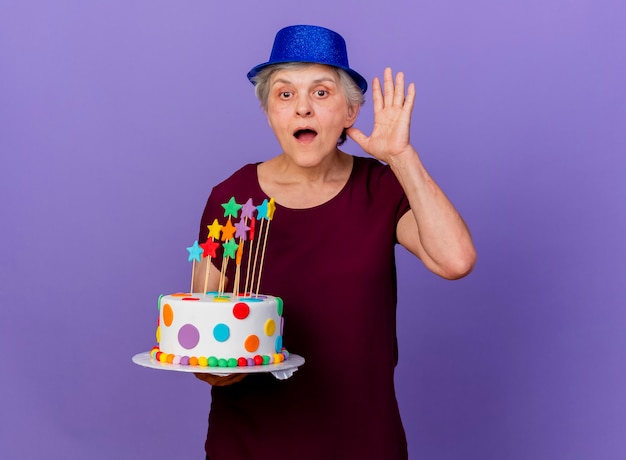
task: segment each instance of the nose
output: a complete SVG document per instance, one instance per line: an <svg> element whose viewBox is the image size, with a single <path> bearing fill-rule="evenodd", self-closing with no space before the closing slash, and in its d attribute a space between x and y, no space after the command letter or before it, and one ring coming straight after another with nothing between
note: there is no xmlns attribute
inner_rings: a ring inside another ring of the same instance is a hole
<svg viewBox="0 0 626 460"><path fill-rule="evenodd" d="M303 117L310 117L313 113L313 108L310 99L306 96L298 97L298 101L296 107L296 112L298 116Z"/></svg>

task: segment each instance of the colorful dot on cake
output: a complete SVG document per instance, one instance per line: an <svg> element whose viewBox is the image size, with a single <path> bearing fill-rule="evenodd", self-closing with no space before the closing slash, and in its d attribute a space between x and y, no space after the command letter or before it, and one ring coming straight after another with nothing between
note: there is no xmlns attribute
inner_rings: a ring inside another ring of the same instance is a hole
<svg viewBox="0 0 626 460"><path fill-rule="evenodd" d="M202 356L198 358L198 365L201 366L205 367L208 366L208 360L206 357Z"/></svg>
<svg viewBox="0 0 626 460"><path fill-rule="evenodd" d="M215 339L219 342L224 342L229 339L230 334L230 330L229 328L226 324L220 323L214 327L213 331L213 335Z"/></svg>
<svg viewBox="0 0 626 460"><path fill-rule="evenodd" d="M173 309L172 308L170 304L167 303L163 305L162 312L164 325L168 327L172 325L174 317Z"/></svg>
<svg viewBox="0 0 626 460"><path fill-rule="evenodd" d="M198 358L194 356L193 356L189 358L189 365L193 366L197 366L198 364Z"/></svg>
<svg viewBox="0 0 626 460"><path fill-rule="evenodd" d="M183 365L189 365L190 358L187 356L182 356L180 359L180 364Z"/></svg>
<svg viewBox="0 0 626 460"><path fill-rule="evenodd" d="M166 362L170 364L173 364L174 359L175 355L171 354L168 354L167 357Z"/></svg>
<svg viewBox="0 0 626 460"><path fill-rule="evenodd" d="M262 365L263 363L263 357L259 355L255 355L253 359L254 359L255 366L256 365Z"/></svg>
<svg viewBox="0 0 626 460"><path fill-rule="evenodd" d="M282 337L283 336L279 335L276 337L275 344L275 349L277 353L281 351L282 349Z"/></svg>
<svg viewBox="0 0 626 460"><path fill-rule="evenodd" d="M157 307L160 312L161 305L161 301L164 296L162 293L161 295L159 295L158 301L158 305Z"/></svg>
<svg viewBox="0 0 626 460"><path fill-rule="evenodd" d="M249 352L254 352L258 349L260 342L259 337L253 334L247 337L244 342L244 348Z"/></svg>
<svg viewBox="0 0 626 460"><path fill-rule="evenodd" d="M218 363L218 361L216 357L214 356L210 356L208 359L208 366L213 367L217 367Z"/></svg>
<svg viewBox="0 0 626 460"><path fill-rule="evenodd" d="M238 363L238 360L235 358L229 358L227 362L227 367L237 367Z"/></svg>
<svg viewBox="0 0 626 460"><path fill-rule="evenodd" d="M275 364L277 364L281 363L284 359L283 355L278 353L277 353L273 355L273 360Z"/></svg>
<svg viewBox="0 0 626 460"><path fill-rule="evenodd" d="M268 365L270 361L270 357L267 355L262 355L263 364Z"/></svg>
<svg viewBox="0 0 626 460"><path fill-rule="evenodd" d="M156 339L157 343L160 343L160 326L157 326L156 331Z"/></svg>
<svg viewBox="0 0 626 460"><path fill-rule="evenodd" d="M276 324L274 320L270 318L266 322L264 326L264 332L267 336L271 336L275 333L276 329Z"/></svg>
<svg viewBox="0 0 626 460"><path fill-rule="evenodd" d="M218 364L217 362L218 367L228 367L228 361L226 359L221 358L219 359L218 360Z"/></svg>
<svg viewBox="0 0 626 460"><path fill-rule="evenodd" d="M197 328L191 324L184 324L180 329L178 333L178 341L180 345L184 348L188 350L192 349L198 345L200 339L200 335Z"/></svg>
<svg viewBox="0 0 626 460"><path fill-rule="evenodd" d="M245 297L244 300L249 303L262 302L263 302L264 299L259 297Z"/></svg>
<svg viewBox="0 0 626 460"><path fill-rule="evenodd" d="M280 297L276 297L277 307L277 312L279 316L282 316L283 312L283 301Z"/></svg>
<svg viewBox="0 0 626 460"><path fill-rule="evenodd" d="M241 320L247 318L250 312L250 309L248 305L242 302L238 302L240 303L235 304L233 308L233 316L236 318Z"/></svg>
<svg viewBox="0 0 626 460"><path fill-rule="evenodd" d="M246 367L248 363L248 361L247 359L243 357L239 357L237 360L237 365L240 367Z"/></svg>

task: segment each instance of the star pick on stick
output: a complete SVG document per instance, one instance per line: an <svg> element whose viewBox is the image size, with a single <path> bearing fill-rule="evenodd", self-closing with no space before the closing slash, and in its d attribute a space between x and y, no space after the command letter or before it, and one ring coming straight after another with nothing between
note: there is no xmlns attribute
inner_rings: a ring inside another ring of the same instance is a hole
<svg viewBox="0 0 626 460"><path fill-rule="evenodd" d="M224 215L224 217L232 216L233 218L237 218L237 214L238 212L242 207L243 206L237 203L236 204L235 198L231 197L229 201L226 203L222 204L222 206L225 210Z"/></svg>
<svg viewBox="0 0 626 460"><path fill-rule="evenodd" d="M257 206L257 218L260 219L267 219L268 217L268 201L266 198L262 203L261 205Z"/></svg>
<svg viewBox="0 0 626 460"><path fill-rule="evenodd" d="M188 261L191 262L195 260L199 262L201 261L201 256L203 252L202 247L201 249L199 245L197 239L191 247L187 247L187 251L189 252Z"/></svg>
<svg viewBox="0 0 626 460"><path fill-rule="evenodd" d="M199 245L203 250L203 257L216 257L216 250L218 246L219 248L219 243L211 239L206 239L208 240L204 243Z"/></svg>
<svg viewBox="0 0 626 460"><path fill-rule="evenodd" d="M209 231L208 238L213 238L217 240L220 240L221 231L223 226L219 224L217 219L214 219L213 223L212 224L207 226L207 227Z"/></svg>
<svg viewBox="0 0 626 460"><path fill-rule="evenodd" d="M270 198L267 208L267 218L270 220L274 219L273 218L274 213L276 209L275 201L274 198Z"/></svg>
<svg viewBox="0 0 626 460"><path fill-rule="evenodd" d="M203 251L198 244L198 240L195 240L193 246L186 248L189 253L188 261L192 263L192 270L191 281L190 292L193 292L193 285L195 274L195 269L196 261L200 263L201 255Z"/></svg>
<svg viewBox="0 0 626 460"><path fill-rule="evenodd" d="M236 255L236 252L239 246L237 242L235 242L234 238L232 238L222 245L224 249L224 258L228 257L234 259L235 259Z"/></svg>
<svg viewBox="0 0 626 460"><path fill-rule="evenodd" d="M253 218L253 213L257 210L256 206L254 206L251 198L250 197L242 207L241 212L241 218L244 219L246 218L251 219Z"/></svg>
<svg viewBox="0 0 626 460"><path fill-rule="evenodd" d="M236 228L232 223L230 219L229 219L226 224L222 227L222 241L226 241L232 239L237 229Z"/></svg>
<svg viewBox="0 0 626 460"><path fill-rule="evenodd" d="M243 216L239 222L235 224L236 231L235 236L235 238L240 238L242 242L247 240L247 232L250 228L244 221L244 220Z"/></svg>

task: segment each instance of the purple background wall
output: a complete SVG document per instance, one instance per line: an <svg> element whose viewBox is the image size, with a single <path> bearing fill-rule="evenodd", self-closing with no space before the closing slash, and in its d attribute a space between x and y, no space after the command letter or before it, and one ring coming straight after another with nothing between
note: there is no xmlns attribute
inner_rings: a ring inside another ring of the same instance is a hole
<svg viewBox="0 0 626 460"><path fill-rule="evenodd" d="M519 2L442 0L368 2L319 0L311 6L289 1L3 1L0 7L0 339L1 361L0 458L133 459L201 458L210 388L188 375L143 369L131 363L130 357L153 346L158 294L187 289L190 273L185 249L195 238L199 217L210 187L242 164L275 156L278 148L244 76L251 66L267 59L274 34L282 25L310 22L339 30L349 42L351 64L370 80L388 65L404 70L418 88L412 139L427 166L469 222L480 255L473 275L456 283L439 280L399 249L399 337L401 354L396 386L413 459L461 460L626 459L625 266L626 66L625 4L620 0L528 0ZM357 125L368 132L372 123L370 100ZM359 152L352 142L346 150Z"/></svg>

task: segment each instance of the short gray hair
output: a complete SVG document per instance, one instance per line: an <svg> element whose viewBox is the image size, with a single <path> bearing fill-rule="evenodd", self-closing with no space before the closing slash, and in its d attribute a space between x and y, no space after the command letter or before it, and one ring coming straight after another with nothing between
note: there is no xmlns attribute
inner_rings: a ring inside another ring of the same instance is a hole
<svg viewBox="0 0 626 460"><path fill-rule="evenodd" d="M303 62L289 62L274 64L266 67L259 71L251 80L255 86L255 95L259 100L264 111L267 111L271 77L275 73L282 70L294 70L308 67L315 64ZM339 83L345 96L348 107L360 107L365 101L364 96L361 90L354 80L342 69L332 66L327 66L335 71L339 78ZM346 139L346 133L344 128L337 145L343 144Z"/></svg>

